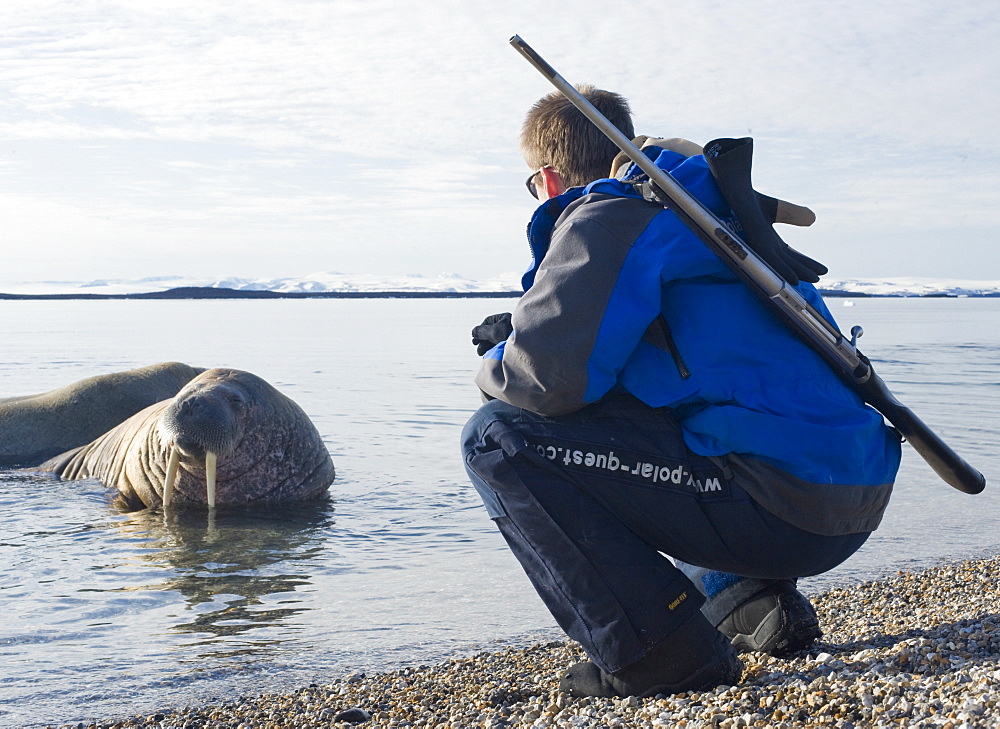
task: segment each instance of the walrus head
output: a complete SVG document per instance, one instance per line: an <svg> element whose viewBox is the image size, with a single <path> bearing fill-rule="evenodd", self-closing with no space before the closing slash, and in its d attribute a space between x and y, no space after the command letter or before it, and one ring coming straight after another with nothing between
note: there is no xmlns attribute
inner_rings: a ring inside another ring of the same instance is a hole
<svg viewBox="0 0 1000 729"><path fill-rule="evenodd" d="M158 424L161 441L168 444L169 453L162 496L164 508L170 505L181 457L204 462L207 504L211 508L215 506L218 457L229 458L243 438L244 416L248 407L254 405L245 388L233 382L236 372L219 370L210 377L202 378L186 387L169 403L161 415Z"/></svg>
<svg viewBox="0 0 1000 729"><path fill-rule="evenodd" d="M307 492L325 489L333 479L332 461L313 425L297 405L260 378L248 372L229 369L212 369L201 374L185 386L164 408L157 421L160 451L165 456L166 466L160 495L165 508L177 499L215 506L218 497L224 503L286 500L280 496L281 489L298 488ZM305 469L305 484L290 484L290 472Z"/></svg>

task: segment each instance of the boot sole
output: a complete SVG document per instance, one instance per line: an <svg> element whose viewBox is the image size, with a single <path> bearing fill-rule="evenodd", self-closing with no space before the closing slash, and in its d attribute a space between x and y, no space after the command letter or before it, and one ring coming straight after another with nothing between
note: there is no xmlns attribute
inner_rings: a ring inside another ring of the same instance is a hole
<svg viewBox="0 0 1000 729"><path fill-rule="evenodd" d="M730 640L739 653L756 652L766 653L778 657L803 649L822 636L818 620L812 617L805 617L795 624L784 625L784 611L779 603L761 622L752 634L737 634Z"/></svg>
<svg viewBox="0 0 1000 729"><path fill-rule="evenodd" d="M721 661L715 665L708 666L697 672L683 681L675 684L661 684L648 689L637 697L641 698L649 698L660 694L667 695L697 691L710 690L723 685L735 685L739 683L744 669L744 664L737 658L734 663L723 664Z"/></svg>

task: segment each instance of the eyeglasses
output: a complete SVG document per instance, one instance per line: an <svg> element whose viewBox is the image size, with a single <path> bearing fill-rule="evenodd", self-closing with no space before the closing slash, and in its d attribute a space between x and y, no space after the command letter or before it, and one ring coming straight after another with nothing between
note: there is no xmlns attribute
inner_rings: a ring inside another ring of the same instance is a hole
<svg viewBox="0 0 1000 729"><path fill-rule="evenodd" d="M528 191L536 200L539 199L538 191L535 184L535 179L545 166L542 167L532 173L525 181L525 185Z"/></svg>

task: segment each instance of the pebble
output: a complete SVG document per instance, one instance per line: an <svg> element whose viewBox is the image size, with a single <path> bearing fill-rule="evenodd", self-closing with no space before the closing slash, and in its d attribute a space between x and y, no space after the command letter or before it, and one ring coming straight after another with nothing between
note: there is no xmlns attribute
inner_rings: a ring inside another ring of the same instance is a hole
<svg viewBox="0 0 1000 729"><path fill-rule="evenodd" d="M559 642L454 659L432 667L408 668L377 674L357 672L324 685L313 685L288 694L244 697L216 706L175 709L148 716L61 725L67 729L139 729L331 727L422 727L429 729L457 729L463 727L635 727L706 727L790 729L794 727L937 727L959 729L1000 727L1000 556L896 575L811 596L825 634L812 648L781 660L757 653L743 656L747 668L740 685L652 698L574 699L558 691L559 676L584 655L573 642Z"/></svg>
<svg viewBox="0 0 1000 729"><path fill-rule="evenodd" d="M343 711L333 717L333 722L361 723L366 722L372 718L370 713L363 709L355 707L344 711Z"/></svg>

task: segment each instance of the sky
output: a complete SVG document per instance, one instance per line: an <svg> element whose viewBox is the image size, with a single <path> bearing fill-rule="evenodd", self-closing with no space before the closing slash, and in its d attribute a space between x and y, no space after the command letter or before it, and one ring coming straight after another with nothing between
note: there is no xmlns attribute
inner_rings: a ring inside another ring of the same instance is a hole
<svg viewBox="0 0 1000 729"><path fill-rule="evenodd" d="M717 137L753 136L755 188L812 208L819 218L811 229L779 229L787 242L828 265L834 278L912 276L1000 280L1000 46L1000 16L989 3L954 0L669 0L661 3L521 0L487 3L464 0L207 1L5 0L0 6L0 277L5 281L85 280L165 275L277 277L334 271L379 276L456 274L478 280L524 269L529 260L523 230L535 205L522 184L528 172L516 146L526 108L553 89L507 42L517 33L569 81L615 90L630 98L638 133L706 142Z"/></svg>

